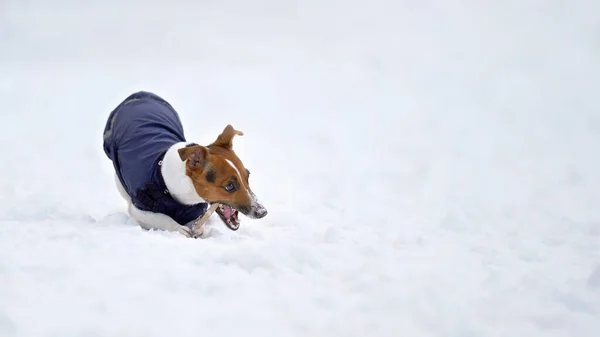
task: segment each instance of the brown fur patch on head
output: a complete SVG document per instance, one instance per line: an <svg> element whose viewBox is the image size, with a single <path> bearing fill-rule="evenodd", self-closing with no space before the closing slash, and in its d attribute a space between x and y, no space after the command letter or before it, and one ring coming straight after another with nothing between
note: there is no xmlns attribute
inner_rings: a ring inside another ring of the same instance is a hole
<svg viewBox="0 0 600 337"><path fill-rule="evenodd" d="M180 149L179 153L182 160L187 161L186 172L191 179L198 194L206 201L222 203L236 209L245 214L250 211L253 194L249 185L249 172L232 148L232 140L235 135L242 135L243 133L234 129L231 125L227 125L223 132L218 136L217 140L206 147L197 145ZM229 191L229 187L233 187L233 191Z"/></svg>

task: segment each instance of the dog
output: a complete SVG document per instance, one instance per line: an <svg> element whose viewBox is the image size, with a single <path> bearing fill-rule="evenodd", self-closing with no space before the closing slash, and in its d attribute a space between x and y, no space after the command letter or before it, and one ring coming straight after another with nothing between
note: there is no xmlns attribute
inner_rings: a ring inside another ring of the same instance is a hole
<svg viewBox="0 0 600 337"><path fill-rule="evenodd" d="M141 227L147 230L161 230L180 233L187 237L201 237L204 230L204 222L215 211L228 228L235 231L240 227L239 212L255 220L267 216L267 210L258 200L249 185L249 172L233 150L232 140L236 135L240 136L244 133L227 125L215 141L206 146L186 141L182 124L177 112L165 99L151 92L139 91L128 96L109 115L103 133L103 148L106 155L112 162L114 169L114 179L119 193L126 200L129 217Z"/></svg>

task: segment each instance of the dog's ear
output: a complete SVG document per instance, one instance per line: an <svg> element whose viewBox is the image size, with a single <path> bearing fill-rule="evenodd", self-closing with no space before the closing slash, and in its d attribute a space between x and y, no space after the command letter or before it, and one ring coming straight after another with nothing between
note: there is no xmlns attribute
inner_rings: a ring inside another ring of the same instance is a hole
<svg viewBox="0 0 600 337"><path fill-rule="evenodd" d="M182 161L187 161L188 168L193 169L202 169L208 164L210 154L208 148L200 145L193 145L182 148L178 150L179 155Z"/></svg>
<svg viewBox="0 0 600 337"><path fill-rule="evenodd" d="M216 141L211 144L212 145L219 146L227 149L231 149L232 147L232 141L234 136L237 135L243 136L243 132L238 130L235 130L231 125L227 125L223 131L218 137Z"/></svg>

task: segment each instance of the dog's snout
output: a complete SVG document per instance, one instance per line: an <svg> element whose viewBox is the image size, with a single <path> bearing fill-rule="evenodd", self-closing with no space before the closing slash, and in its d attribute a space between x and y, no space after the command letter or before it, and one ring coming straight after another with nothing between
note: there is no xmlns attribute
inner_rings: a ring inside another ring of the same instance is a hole
<svg viewBox="0 0 600 337"><path fill-rule="evenodd" d="M258 219L262 218L266 216L268 212L266 208L265 208L261 205L255 209L254 212L257 219Z"/></svg>
<svg viewBox="0 0 600 337"><path fill-rule="evenodd" d="M262 218L266 216L268 212L266 208L260 203L254 194L255 193L250 193L251 199L250 214L248 215L252 218L258 219Z"/></svg>
<svg viewBox="0 0 600 337"><path fill-rule="evenodd" d="M258 219L265 217L268 213L266 208L260 203L255 200L257 199L255 199L251 207L251 213L253 218Z"/></svg>

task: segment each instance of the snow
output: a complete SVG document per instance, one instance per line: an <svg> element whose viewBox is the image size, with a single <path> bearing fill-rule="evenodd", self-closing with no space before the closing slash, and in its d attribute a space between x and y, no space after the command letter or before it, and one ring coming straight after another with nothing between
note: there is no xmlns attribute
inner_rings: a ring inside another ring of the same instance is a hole
<svg viewBox="0 0 600 337"><path fill-rule="evenodd" d="M600 173L600 114L597 90L600 85L599 3L591 1L356 0L156 2L3 0L0 6L0 124L0 148L4 164L0 184L0 336L311 336L411 336L494 337L499 336L592 337L600 331ZM201 143L211 142L228 122L245 134L234 139L234 147L252 173L251 186L270 214L260 221L243 218L240 230L234 233L214 219L207 240L192 240L173 233L143 231L128 220L122 200L114 185L110 163L101 150L102 132L107 115L124 97L137 90L150 90L168 99L181 114L188 139Z"/></svg>

